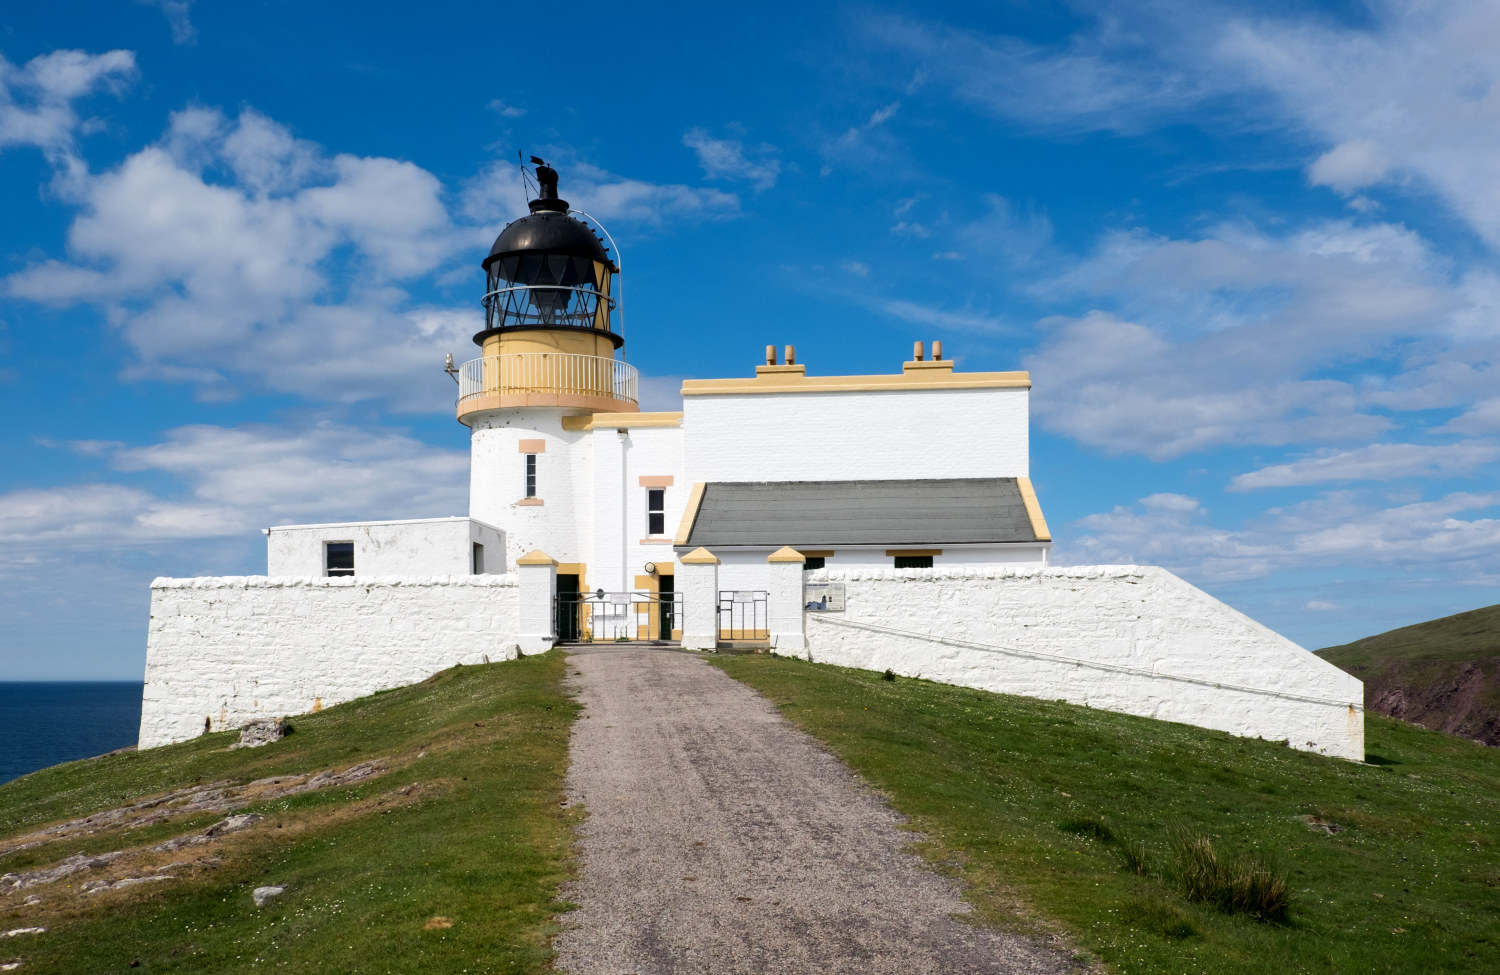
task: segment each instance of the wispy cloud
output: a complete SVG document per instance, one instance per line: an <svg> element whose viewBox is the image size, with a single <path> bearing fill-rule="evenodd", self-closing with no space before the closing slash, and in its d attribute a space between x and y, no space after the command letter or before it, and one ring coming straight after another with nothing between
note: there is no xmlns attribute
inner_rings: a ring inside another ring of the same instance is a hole
<svg viewBox="0 0 1500 975"><path fill-rule="evenodd" d="M1471 474L1479 468L1500 458L1500 444L1475 441L1441 445L1397 444L1376 444L1345 451L1326 451L1288 463L1272 465L1237 476L1230 481L1229 490L1234 491L1303 486L1333 482L1380 481L1414 477L1420 478L1443 477Z"/></svg>
<svg viewBox="0 0 1500 975"><path fill-rule="evenodd" d="M0 149L15 146L29 146L41 149L57 164L78 163L74 155L74 138L84 123L75 106L76 102L98 91L118 93L136 77L136 64L133 52L120 50L94 55L75 50L60 50L36 57L19 68L0 55Z"/></svg>
<svg viewBox="0 0 1500 975"><path fill-rule="evenodd" d="M739 138L715 138L703 127L694 127L683 136L683 144L694 151L707 178L715 179L739 180L749 182L758 192L774 187L782 167L774 146L764 143L749 147Z"/></svg>
<svg viewBox="0 0 1500 975"><path fill-rule="evenodd" d="M190 19L190 14L193 0L137 0L137 3L158 8L165 15L171 30L174 42L179 45L191 45L197 41L197 32Z"/></svg>

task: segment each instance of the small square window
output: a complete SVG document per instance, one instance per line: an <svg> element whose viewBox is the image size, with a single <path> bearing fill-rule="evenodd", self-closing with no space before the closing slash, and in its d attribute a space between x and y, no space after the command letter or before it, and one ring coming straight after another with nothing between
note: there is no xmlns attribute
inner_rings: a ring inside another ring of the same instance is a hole
<svg viewBox="0 0 1500 975"><path fill-rule="evenodd" d="M354 556L354 544L350 542L327 542L325 546L325 563L326 575L330 577L343 576L351 576L355 575Z"/></svg>
<svg viewBox="0 0 1500 975"><path fill-rule="evenodd" d="M525 454L525 498L537 498L537 454Z"/></svg>
<svg viewBox="0 0 1500 975"><path fill-rule="evenodd" d="M803 567L804 571L810 571L819 570L825 568L826 557L822 556L806 556Z"/></svg>
<svg viewBox="0 0 1500 975"><path fill-rule="evenodd" d="M472 574L477 575L485 574L484 551L484 546L479 543L472 543Z"/></svg>
<svg viewBox="0 0 1500 975"><path fill-rule="evenodd" d="M929 569L933 567L933 556L894 556L894 569Z"/></svg>
<svg viewBox="0 0 1500 975"><path fill-rule="evenodd" d="M652 536L658 536L665 533L665 489L655 488L647 490L647 514L648 526L647 535Z"/></svg>

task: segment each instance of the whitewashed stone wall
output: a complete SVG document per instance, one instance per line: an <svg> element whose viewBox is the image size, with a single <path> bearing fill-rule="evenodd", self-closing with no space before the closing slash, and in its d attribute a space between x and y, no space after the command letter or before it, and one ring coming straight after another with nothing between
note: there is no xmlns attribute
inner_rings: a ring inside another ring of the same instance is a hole
<svg viewBox="0 0 1500 975"><path fill-rule="evenodd" d="M936 681L1186 723L1244 736L1287 741L1292 747L1359 761L1364 759L1362 682L1162 569L1135 565L1061 568L1006 567L950 570L822 570L808 574L808 581L845 581L847 612L807 614L808 656L815 661L921 677Z"/></svg>
<svg viewBox="0 0 1500 975"><path fill-rule="evenodd" d="M216 731L239 727L252 719L305 713L381 690L412 684L455 664L475 664L515 657L520 616L515 575L484 576L335 578L216 577L154 580L139 747L154 747L193 737L209 728Z"/></svg>

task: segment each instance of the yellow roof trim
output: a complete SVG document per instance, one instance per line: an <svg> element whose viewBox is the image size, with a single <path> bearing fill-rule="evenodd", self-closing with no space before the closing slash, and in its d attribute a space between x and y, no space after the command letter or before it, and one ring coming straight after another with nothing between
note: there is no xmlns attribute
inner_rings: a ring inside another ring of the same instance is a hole
<svg viewBox="0 0 1500 975"><path fill-rule="evenodd" d="M1034 534L1039 541L1051 541L1049 530L1046 523L1037 497L1029 477L1017 477L1017 485L1025 506L1031 525Z"/></svg>
<svg viewBox="0 0 1500 975"><path fill-rule="evenodd" d="M683 414L678 412L615 413L602 412L590 414L566 416L562 417L562 426L564 430L578 431L617 428L667 428L680 426Z"/></svg>
<svg viewBox="0 0 1500 975"><path fill-rule="evenodd" d="M885 553L887 557L919 557L938 556L942 555L943 550L939 548L929 548L927 549L887 549Z"/></svg>
<svg viewBox="0 0 1500 975"><path fill-rule="evenodd" d="M699 547L678 559L678 563L687 565L702 564L719 564L720 560L705 548Z"/></svg>
<svg viewBox="0 0 1500 975"><path fill-rule="evenodd" d="M706 482L696 482L693 486L677 533L673 541L674 546L685 546L696 520L706 489Z"/></svg>
<svg viewBox="0 0 1500 975"><path fill-rule="evenodd" d="M856 376L799 376L792 374L765 374L754 378L689 380L684 381L681 391L682 396L781 393L812 393L941 389L1028 388L1032 385L1027 371L952 374L945 369L919 369L894 375Z"/></svg>
<svg viewBox="0 0 1500 975"><path fill-rule="evenodd" d="M557 561L539 548L517 559L517 565L558 565Z"/></svg>
<svg viewBox="0 0 1500 975"><path fill-rule="evenodd" d="M782 547L768 556L768 562L773 563L794 563L805 564L806 560L805 556L796 550L786 546Z"/></svg>

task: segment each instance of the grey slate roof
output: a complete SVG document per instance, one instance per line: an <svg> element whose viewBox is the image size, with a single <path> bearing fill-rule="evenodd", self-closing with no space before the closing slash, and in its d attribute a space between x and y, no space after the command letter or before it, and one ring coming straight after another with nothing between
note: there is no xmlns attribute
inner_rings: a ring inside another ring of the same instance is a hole
<svg viewBox="0 0 1500 975"><path fill-rule="evenodd" d="M1015 478L957 479L708 483L695 521L686 542L688 547L761 546L790 545L797 548L831 548L841 545L938 546L946 544L1037 541Z"/></svg>

